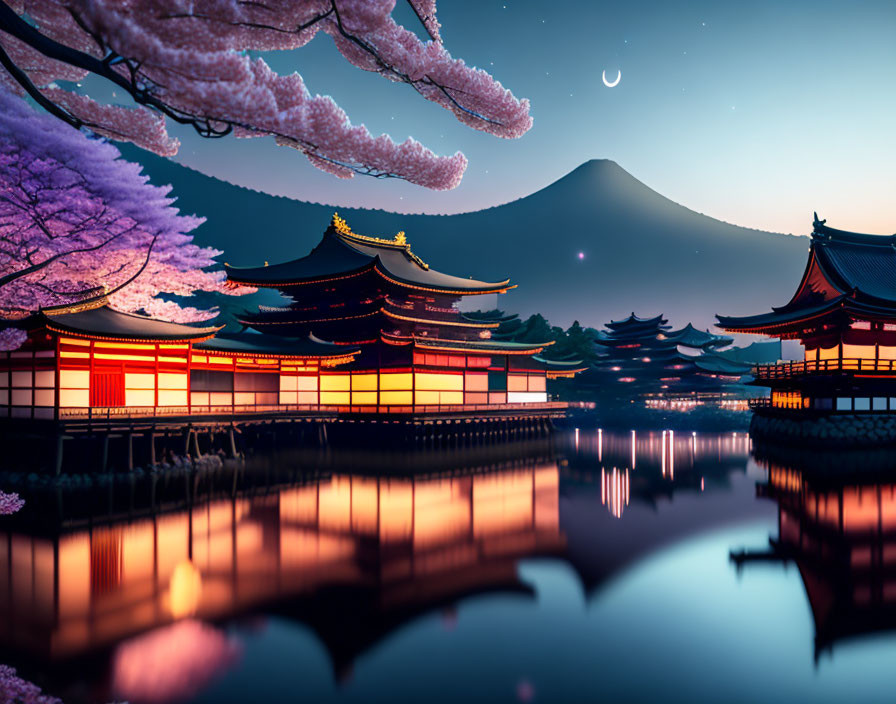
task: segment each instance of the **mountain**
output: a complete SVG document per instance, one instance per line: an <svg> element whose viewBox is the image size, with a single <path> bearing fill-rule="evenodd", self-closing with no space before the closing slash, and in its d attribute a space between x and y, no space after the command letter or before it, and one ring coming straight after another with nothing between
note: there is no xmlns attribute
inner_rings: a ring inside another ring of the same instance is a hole
<svg viewBox="0 0 896 704"><path fill-rule="evenodd" d="M747 229L699 214L658 195L611 160L591 160L540 191L507 204L475 212L453 215L403 215L382 211L338 207L338 211L356 232L388 238L403 229L415 253L437 270L488 280L509 278L520 286L500 299L500 307L525 315L539 311L554 324L568 325L575 319L594 328L634 311L643 316L664 313L676 326L691 321L700 329L713 325L715 312L733 315L763 312L790 299L804 268L808 239ZM336 207L277 197L230 184L126 145L121 149L126 159L141 162L154 185L171 184L181 211L205 216L208 221L195 232L197 243L223 249L222 259L240 267L304 256L318 241ZM493 299L483 306L494 307Z"/></svg>

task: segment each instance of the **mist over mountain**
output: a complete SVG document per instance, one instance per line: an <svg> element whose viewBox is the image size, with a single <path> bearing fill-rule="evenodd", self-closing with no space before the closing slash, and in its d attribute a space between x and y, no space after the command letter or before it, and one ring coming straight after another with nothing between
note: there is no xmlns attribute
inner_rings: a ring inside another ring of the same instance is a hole
<svg viewBox="0 0 896 704"><path fill-rule="evenodd" d="M438 271L493 281L509 277L519 286L498 300L499 307L525 315L539 311L554 324L568 326L574 319L594 327L634 311L643 316L664 313L676 326L691 321L702 329L714 324L714 313L743 314L763 312L790 299L804 267L808 242L806 238L746 229L696 213L654 192L611 160L590 160L549 186L525 198L485 210L455 215L407 215L302 202L238 187L129 146L121 148L126 159L140 162L155 185L172 184L180 211L205 216L208 221L195 232L197 243L225 250L221 259L239 267L303 257L319 240L335 209L357 233L388 238L403 229L416 254Z"/></svg>

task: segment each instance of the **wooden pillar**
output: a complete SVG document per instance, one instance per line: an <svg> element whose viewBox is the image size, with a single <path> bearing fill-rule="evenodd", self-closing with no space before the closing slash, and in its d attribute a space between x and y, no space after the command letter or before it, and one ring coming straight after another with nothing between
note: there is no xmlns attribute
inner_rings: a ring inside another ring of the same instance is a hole
<svg viewBox="0 0 896 704"><path fill-rule="evenodd" d="M56 438L56 443L54 461L54 472L57 477L61 475L64 453L64 442L65 438L62 432L58 432Z"/></svg>
<svg viewBox="0 0 896 704"><path fill-rule="evenodd" d="M126 446L126 465L129 472L134 470L133 440L133 433L129 431L125 434Z"/></svg>

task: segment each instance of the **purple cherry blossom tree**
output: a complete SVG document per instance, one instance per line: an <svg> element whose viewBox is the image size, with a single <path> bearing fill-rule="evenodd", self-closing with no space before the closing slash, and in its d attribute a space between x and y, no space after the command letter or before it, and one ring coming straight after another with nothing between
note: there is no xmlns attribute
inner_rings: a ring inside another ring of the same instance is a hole
<svg viewBox="0 0 896 704"><path fill-rule="evenodd" d="M122 160L116 148L102 140L88 136L47 115L38 115L20 99L0 87L0 319L21 318L43 307L74 302L105 289L114 308L132 312L140 310L157 317L186 323L216 316L217 310L203 311L158 298L161 292L187 297L198 290L241 294L251 289L235 290L227 287L222 270L209 270L220 251L194 245L190 233L203 219L179 215L168 195L169 189L151 186L139 166ZM0 349L13 349L23 342L25 334L11 326L0 331Z"/></svg>
<svg viewBox="0 0 896 704"><path fill-rule="evenodd" d="M504 138L518 138L532 126L528 101L517 99L486 72L452 57L443 44L434 0L407 0L430 40L424 42L392 18L396 0L64 0L4 0L0 10L0 81L31 97L56 116L79 128L85 127L113 139L129 141L163 155L175 154L179 144L166 133L165 118L193 126L202 136L274 137L278 144L301 150L315 166L345 179L359 173L383 177L398 177L435 190L457 187L468 163L462 153L440 157L411 138L399 144L386 135L372 136L363 125L355 126L329 96L312 95L299 74L279 75L261 58L252 58L248 52L286 51L305 46L320 31L330 36L341 54L354 66L409 86L426 99L444 107L465 125ZM77 81L92 73L130 95L139 108L104 105L58 86L56 80Z"/></svg>
<svg viewBox="0 0 896 704"><path fill-rule="evenodd" d="M4 665L0 665L0 701L12 704L62 704L60 699L42 693L39 687L18 677L14 668Z"/></svg>

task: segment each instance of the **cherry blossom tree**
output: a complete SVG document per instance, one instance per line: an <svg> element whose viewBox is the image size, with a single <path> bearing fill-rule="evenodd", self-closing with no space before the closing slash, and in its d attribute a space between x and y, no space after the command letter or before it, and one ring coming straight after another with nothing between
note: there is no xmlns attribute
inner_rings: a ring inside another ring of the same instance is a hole
<svg viewBox="0 0 896 704"><path fill-rule="evenodd" d="M160 292L186 297L197 291L244 293L252 290L226 287L224 272L210 268L219 251L194 245L190 233L203 219L179 215L168 195L169 189L151 186L138 165L124 161L115 146L72 129L48 115L38 115L20 99L0 87L0 317L7 319L21 318L43 307L74 302L106 290L112 307L131 312L142 310L153 316L185 323L215 317L217 310L204 311L159 298ZM24 341L24 333L12 326L0 331L0 348L13 349Z"/></svg>
<svg viewBox="0 0 896 704"><path fill-rule="evenodd" d="M42 693L39 687L18 677L14 668L4 665L0 665L0 701L16 704L62 704L60 699Z"/></svg>
<svg viewBox="0 0 896 704"><path fill-rule="evenodd" d="M17 493L6 493L0 490L0 515L10 515L18 512L24 505L24 500L20 498Z"/></svg>
<svg viewBox="0 0 896 704"><path fill-rule="evenodd" d="M286 51L305 46L319 31L329 35L344 58L357 67L411 87L424 98L448 110L465 125L504 138L518 138L532 126L528 100L519 100L487 73L451 56L443 44L434 0L407 0L429 38L424 42L392 18L396 0L76 0L4 0L0 10L0 81L31 97L50 112L78 128L85 127L113 139L129 141L162 155L175 154L179 144L166 133L165 118L194 127L201 136L274 137L278 144L299 149L316 167L345 179L359 173L382 177L397 177L435 190L457 187L468 163L462 153L440 157L411 138L399 144L386 135L375 137L362 125L355 126L329 96L312 95L299 74L279 75L261 58L251 56L249 52ZM100 103L60 87L56 81L77 81L88 75L98 76L129 95L139 107L131 108Z"/></svg>

